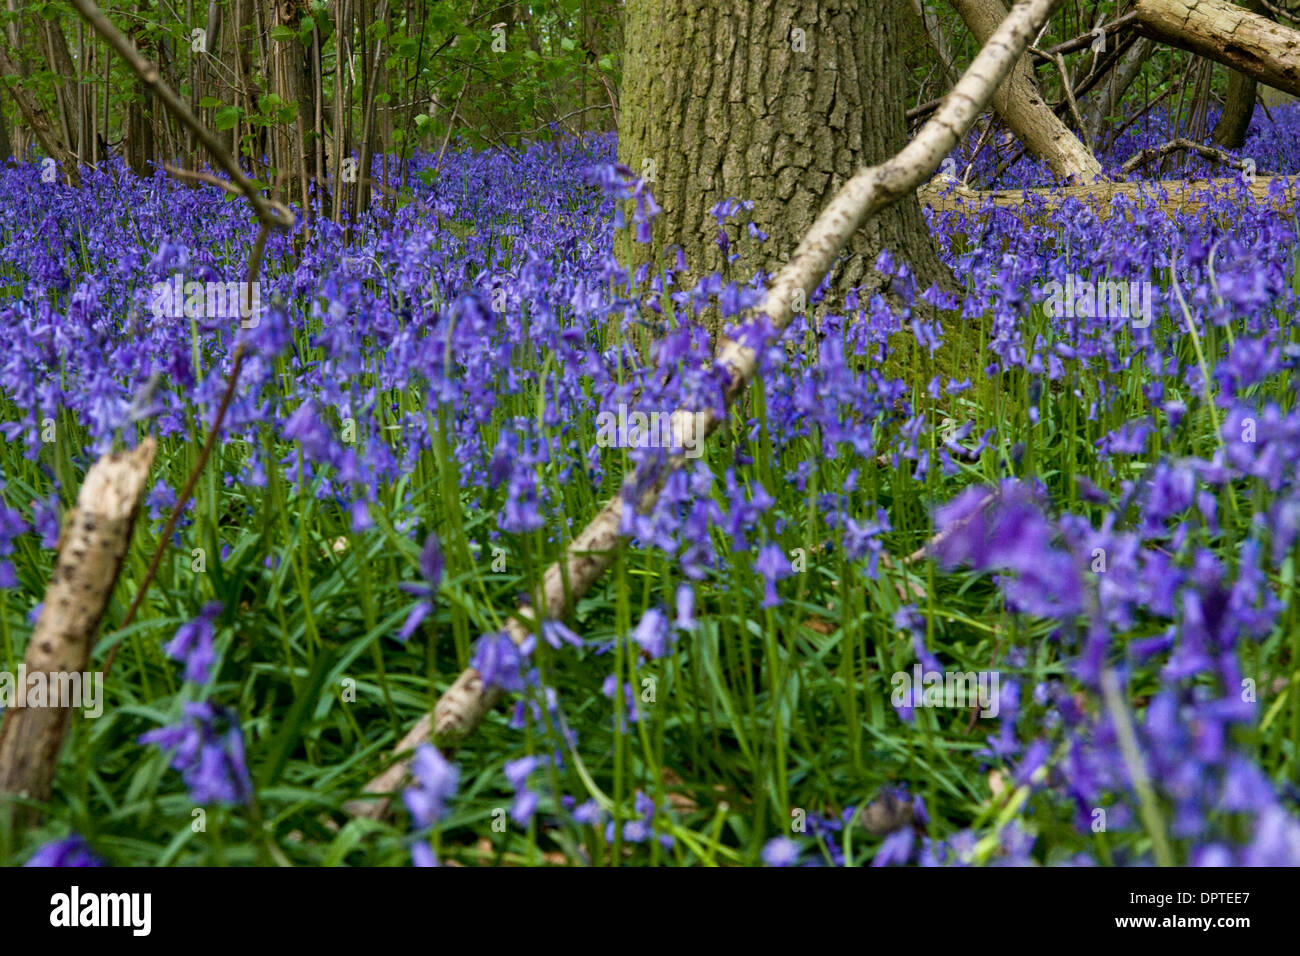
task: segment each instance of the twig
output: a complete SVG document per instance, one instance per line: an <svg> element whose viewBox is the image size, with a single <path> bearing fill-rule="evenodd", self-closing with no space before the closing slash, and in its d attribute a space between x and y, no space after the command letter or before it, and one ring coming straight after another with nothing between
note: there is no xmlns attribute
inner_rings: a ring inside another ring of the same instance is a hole
<svg viewBox="0 0 1300 956"><path fill-rule="evenodd" d="M231 179L229 184L201 172L174 170L175 174L212 183L229 192L236 191L249 201L261 224L250 255L246 281L257 283L269 228L292 230L296 219L286 205L263 196L212 134L188 109L176 94L161 80L157 67L139 53L134 46L107 18L91 0L71 0L83 20L115 50L139 78L177 119L190 130ZM206 440L168 519L145 576L139 585L121 627L126 628L133 620L169 546L171 536L218 439L243 366L245 351L243 343L235 347L226 388ZM119 644L109 652L103 672L108 673L116 656Z"/></svg>
<svg viewBox="0 0 1300 956"><path fill-rule="evenodd" d="M1063 56L1057 52L1053 58L1058 70L1061 79L1063 92L1071 114L1075 122L1086 148L1091 152L1092 148L1087 129L1080 114L1072 88L1072 82L1065 64Z"/></svg>
<svg viewBox="0 0 1300 956"><path fill-rule="evenodd" d="M1268 0L1259 0L1260 4L1274 16L1282 17L1294 23L1300 23L1300 16L1284 9L1273 3Z"/></svg>

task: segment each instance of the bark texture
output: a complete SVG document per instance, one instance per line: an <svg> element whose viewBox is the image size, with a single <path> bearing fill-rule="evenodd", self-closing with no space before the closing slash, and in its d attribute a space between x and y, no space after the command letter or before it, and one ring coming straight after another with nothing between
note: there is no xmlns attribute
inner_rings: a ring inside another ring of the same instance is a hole
<svg viewBox="0 0 1300 956"><path fill-rule="evenodd" d="M1134 30L1146 37L1172 45L1233 68L1259 81L1294 95L1300 95L1300 32L1280 25L1223 0L1136 0Z"/></svg>
<svg viewBox="0 0 1300 956"><path fill-rule="evenodd" d="M90 468L81 487L76 507L66 518L54 570L25 657L27 674L63 675L86 672L92 644L119 575L156 448L151 437L130 453L106 455ZM48 799L70 708L56 706L16 707L6 713L0 731L0 793L25 797L42 803Z"/></svg>
<svg viewBox="0 0 1300 956"><path fill-rule="evenodd" d="M789 257L798 238L854 172L894 155L906 144L904 63L899 55L911 13L908 0L775 0L761 4L737 0L628 0L624 78L620 101L619 156L638 175L653 175L652 192L662 209L648 247L627 242L623 252L634 261L661 260L673 245L682 245L692 278L727 268L711 209L729 197L753 201L752 219L770 238L759 250L743 240L744 269L764 268L773 274ZM935 254L919 206L909 198L873 221L846 249L850 256L835 279L840 287L877 283L871 266L882 247L911 264L923 285L947 278Z"/></svg>
<svg viewBox="0 0 1300 956"><path fill-rule="evenodd" d="M996 111L1029 152L1046 162L1057 177L1086 183L1103 176L1101 164L1086 146L1056 115L1043 99L1034 80L1029 58L1022 57L1011 74L994 95L993 104ZM980 44L986 42L1006 17L1007 11L1001 0L953 0L953 5Z"/></svg>

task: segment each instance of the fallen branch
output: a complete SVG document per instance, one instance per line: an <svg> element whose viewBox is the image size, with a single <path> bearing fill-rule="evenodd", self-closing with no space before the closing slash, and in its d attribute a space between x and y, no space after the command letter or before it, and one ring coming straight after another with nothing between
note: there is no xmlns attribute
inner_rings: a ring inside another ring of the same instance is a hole
<svg viewBox="0 0 1300 956"><path fill-rule="evenodd" d="M1090 182L1103 176L1101 164L1091 152L1056 115L1040 95L1027 57L1022 57L994 94L992 103L999 116L1028 150L1048 164L1053 174L1061 179L1073 179L1078 182ZM952 4L978 42L986 42L1008 15L1001 0L952 0ZM1069 77L1059 53L1057 57L1068 94Z"/></svg>
<svg viewBox="0 0 1300 956"><path fill-rule="evenodd" d="M48 800L69 713L79 701L53 697L54 688L67 692L75 684L83 688L91 647L119 576L155 452L154 439L146 438L133 452L105 455L88 470L74 509L67 516L59 543L55 567L24 658L28 684L38 675L52 695L41 706L26 706L28 686L18 687L20 705L6 711L0 733L0 793L41 803ZM12 818L15 802L5 800Z"/></svg>
<svg viewBox="0 0 1300 956"><path fill-rule="evenodd" d="M1243 74L1293 95L1300 95L1300 31L1286 27L1223 0L1137 0L1133 12L1137 15L1132 29L1142 36L1186 50L1197 55L1226 65Z"/></svg>
<svg viewBox="0 0 1300 956"><path fill-rule="evenodd" d="M933 117L900 152L880 165L862 169L852 176L820 215L772 282L758 311L770 319L774 337L779 337L794 318L794 303L807 300L850 239L871 217L919 188L971 127L1061 0L1021 0L989 39ZM665 476L653 481L639 467L568 548L564 560L548 568L542 585L543 609L549 616L566 611L612 563L621 540L620 528L625 496L628 504L643 509L654 503ZM426 715L398 745L397 757L433 733L442 741L457 739L475 730L500 693L484 685L477 670L467 668L440 698L431 717ZM728 406L744 392L759 366L759 350L724 337L720 344L718 360L728 371L730 382L725 395ZM680 409L672 415L673 433L680 446L683 435L710 435L722 421L712 410L694 411ZM399 787L406 771L403 766L390 768L365 787L366 795L390 794ZM535 620L531 609L520 609L506 627L516 644L528 636ZM359 815L380 816L387 800L367 804L352 802L348 810ZM679 454L668 461L670 467L680 467L684 460Z"/></svg>
<svg viewBox="0 0 1300 956"><path fill-rule="evenodd" d="M1235 197L1243 190L1247 190L1254 201L1285 209L1295 203L1300 193L1300 177L1290 176L1256 177L1248 183L1244 178L1223 178L1208 180L1172 180L1119 183L1107 182L1046 188L978 191L937 178L918 190L918 198L925 207L937 212L976 212L988 208L1016 208L1031 213L1054 211L1071 199L1095 206L1102 219L1108 218L1114 211L1112 201L1120 196L1136 203L1144 199L1154 202L1167 212L1197 213L1215 198L1226 195Z"/></svg>
<svg viewBox="0 0 1300 956"><path fill-rule="evenodd" d="M1121 173L1128 174L1158 159L1175 152L1193 151L1205 158L1239 170L1254 169L1247 162L1240 160L1223 150L1182 137L1178 137L1158 147L1148 147L1135 154L1122 164Z"/></svg>

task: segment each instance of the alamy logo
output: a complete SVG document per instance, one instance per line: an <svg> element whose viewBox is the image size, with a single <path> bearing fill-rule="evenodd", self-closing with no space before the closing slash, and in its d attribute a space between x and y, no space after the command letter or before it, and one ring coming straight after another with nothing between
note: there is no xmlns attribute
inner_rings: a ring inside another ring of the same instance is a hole
<svg viewBox="0 0 1300 956"><path fill-rule="evenodd" d="M1147 328L1152 322L1152 284L1146 281L1127 281L1104 279L1094 282L1069 274L1064 284L1053 280L1042 287L1047 296L1043 309L1049 318L1082 318L1129 319L1135 328Z"/></svg>
<svg viewBox="0 0 1300 956"><path fill-rule="evenodd" d="M930 708L944 707L957 708L980 707L980 717L991 718L998 716L1000 708L999 694L1000 676L996 671L965 672L945 671L924 671L920 663L914 665L912 674L897 671L892 677L893 689L892 702L895 707Z"/></svg>
<svg viewBox="0 0 1300 956"><path fill-rule="evenodd" d="M29 674L25 664L19 664L17 674L0 670L0 707L7 710L26 707L81 708L86 718L97 718L103 714L103 672L52 672L36 671Z"/></svg>
<svg viewBox="0 0 1300 956"><path fill-rule="evenodd" d="M684 414L678 417L679 434L675 434L673 413L656 411L648 413L639 410L629 411L627 405L620 403L617 412L605 411L598 413L596 442L599 447L681 449L684 458L693 459L701 456L704 436L696 415Z"/></svg>
<svg viewBox="0 0 1300 956"><path fill-rule="evenodd" d="M129 927L137 937L150 935L151 929L151 893L80 893L78 886L73 885L68 893L58 893L51 897L50 925L56 927Z"/></svg>
<svg viewBox="0 0 1300 956"><path fill-rule="evenodd" d="M150 307L155 317L186 318L231 319L239 318L244 329L258 326L260 307L260 282L185 281L178 272L171 280L155 283L152 289Z"/></svg>

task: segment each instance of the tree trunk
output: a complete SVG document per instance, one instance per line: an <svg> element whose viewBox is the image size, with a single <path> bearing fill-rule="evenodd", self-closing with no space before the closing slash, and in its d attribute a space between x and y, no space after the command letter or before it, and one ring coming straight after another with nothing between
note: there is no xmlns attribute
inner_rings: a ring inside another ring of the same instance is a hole
<svg viewBox="0 0 1300 956"><path fill-rule="evenodd" d="M1155 46L1152 41L1144 38L1137 41L1120 59L1103 89L1099 90L1084 108L1084 120L1088 127L1090 139L1099 153L1103 151L1111 139L1105 123L1112 116L1128 89L1140 74L1143 65L1150 56Z"/></svg>
<svg viewBox="0 0 1300 956"><path fill-rule="evenodd" d="M152 100L147 87L138 80L133 86L133 96L127 108L124 124L122 153L126 164L137 176L151 176L150 164L156 155ZM144 28L137 23L131 29L129 34L136 48L147 58L152 54L150 36ZM138 3L137 10L140 14L140 21L144 20L145 6Z"/></svg>
<svg viewBox="0 0 1300 956"><path fill-rule="evenodd" d="M283 101L297 103L297 112L293 127L293 147L286 152L287 168L281 170L291 184L296 180L298 188L289 187L285 195L294 194L301 200L305 215L310 215L309 184L320 179L320 172L316 167L314 142L320 134L314 123L316 114L312 68L315 35L313 31L313 47L307 47L297 40L274 42L272 46L273 55L279 60L280 69L274 72L281 78L278 91ZM304 17L311 13L311 5L305 0L276 0L271 20L276 26L289 28L297 32Z"/></svg>
<svg viewBox="0 0 1300 956"><path fill-rule="evenodd" d="M1236 70L1230 71L1223 110L1212 134L1214 141L1225 148L1238 149L1244 145L1247 132L1255 109L1257 84L1253 78ZM1265 12L1260 0L1244 0L1242 7L1252 13L1260 14Z"/></svg>
<svg viewBox="0 0 1300 956"><path fill-rule="evenodd" d="M1056 115L1039 94L1027 56L1017 63L1011 75L993 97L994 108L1029 152L1046 162L1057 177L1086 183L1102 176L1102 168L1098 160ZM984 44L1008 15L1002 0L953 0L953 5L979 43Z"/></svg>
<svg viewBox="0 0 1300 956"><path fill-rule="evenodd" d="M856 171L895 154L905 145L905 65L897 54L910 0L779 0L761 5L734 0L628 0L619 129L619 159L646 180L663 211L655 221L649 246L624 242L626 259L660 263L672 245L682 246L692 280L718 270L742 279L755 267L774 273L821 210ZM838 288L881 285L872 265L882 248L910 263L922 287L948 278L935 253L918 203L910 196L877 217L855 236L836 278ZM718 229L710 210L729 197L754 202L751 220L770 236L760 250L747 236L739 238L738 250L748 253L737 273L730 270L716 241Z"/></svg>
<svg viewBox="0 0 1300 956"><path fill-rule="evenodd" d="M25 123L39 142L48 157L54 159L62 169L66 182L72 186L80 186L80 172L77 157L62 143L53 127L46 111L37 98L28 91L21 80L17 80L8 85L8 91ZM0 44L0 71L7 76L19 76L19 68L9 57L3 48L6 44Z"/></svg>
<svg viewBox="0 0 1300 956"><path fill-rule="evenodd" d="M57 19L42 20L50 68L59 76L54 86L63 141L71 152L76 152L80 158L79 148L81 141L80 117L77 111L76 94L81 82L71 57L65 35Z"/></svg>
<svg viewBox="0 0 1300 956"><path fill-rule="evenodd" d="M1139 34L1229 66L1269 85L1295 95L1300 95L1300 31L1289 29L1223 0L1137 0L1134 12L1138 15L1133 28Z"/></svg>

